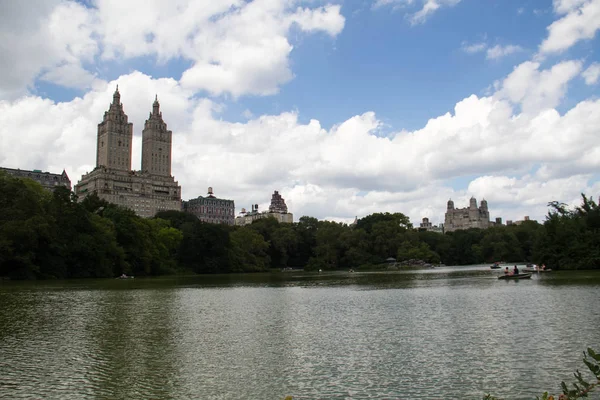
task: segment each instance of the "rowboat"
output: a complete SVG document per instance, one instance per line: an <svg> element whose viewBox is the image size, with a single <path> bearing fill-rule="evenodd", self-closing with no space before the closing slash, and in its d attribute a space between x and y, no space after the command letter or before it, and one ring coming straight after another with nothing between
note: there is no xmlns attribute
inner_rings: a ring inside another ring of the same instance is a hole
<svg viewBox="0 0 600 400"><path fill-rule="evenodd" d="M497 278L499 279L529 279L531 278L531 274L529 273L520 273L518 274L512 274L502 275Z"/></svg>

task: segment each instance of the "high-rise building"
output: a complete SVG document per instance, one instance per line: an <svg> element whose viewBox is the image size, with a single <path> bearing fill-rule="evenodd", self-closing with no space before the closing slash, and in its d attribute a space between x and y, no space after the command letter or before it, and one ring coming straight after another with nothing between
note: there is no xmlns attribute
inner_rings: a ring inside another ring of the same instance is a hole
<svg viewBox="0 0 600 400"><path fill-rule="evenodd" d="M195 199L191 199L183 202L184 211L193 214L201 221L211 223L217 223L230 225L234 225L235 213L235 205L233 200L220 199L214 196L212 187L208 187L208 195L205 197L199 196Z"/></svg>
<svg viewBox="0 0 600 400"><path fill-rule="evenodd" d="M162 112L159 111L159 105L157 96L153 104L153 109L145 123L144 129L142 133L142 161L141 165L142 171L154 175L171 177L171 159L172 137L172 131L168 130L166 124L162 118Z"/></svg>
<svg viewBox="0 0 600 400"><path fill-rule="evenodd" d="M272 213L276 213L287 214L288 212L287 206L284 199L281 196L278 192L279 191L275 191L272 195L271 203L269 207L269 212Z"/></svg>
<svg viewBox="0 0 600 400"><path fill-rule="evenodd" d="M129 122L120 99L120 94L117 87L108 110L104 113L103 121L98 125L96 166L94 170L82 176L81 180L75 185L75 191L81 202L88 194L95 193L101 198L118 205L132 209L138 215L144 217L153 217L158 211L175 210L180 211L182 207L181 200L181 188L171 174L171 154L172 132L168 130L165 122L163 121L159 103L156 97L149 117L146 121L142 135L142 169L138 171L131 170L131 162L133 131L133 124Z"/></svg>

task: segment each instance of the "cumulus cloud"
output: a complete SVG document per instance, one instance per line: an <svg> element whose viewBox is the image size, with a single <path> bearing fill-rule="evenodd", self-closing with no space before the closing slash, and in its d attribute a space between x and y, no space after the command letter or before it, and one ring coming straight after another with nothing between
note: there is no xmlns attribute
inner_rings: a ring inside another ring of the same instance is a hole
<svg viewBox="0 0 600 400"><path fill-rule="evenodd" d="M586 84L591 85L595 84L599 81L600 77L600 63L594 63L588 67L582 74L585 80Z"/></svg>
<svg viewBox="0 0 600 400"><path fill-rule="evenodd" d="M528 61L517 66L504 80L502 84L502 88L497 94L507 98L515 104L519 104L525 113L533 114L542 110L554 108L559 104L567 89L567 83L580 73L582 66L581 61L574 61L570 60L561 62L546 70L540 70L540 63Z"/></svg>
<svg viewBox="0 0 600 400"><path fill-rule="evenodd" d="M280 86L293 78L289 63L289 56L293 49L287 37L293 26L306 33L322 32L331 37L337 36L346 24L339 5L327 5L316 7L297 7L298 1L281 1L257 0L250 2L239 0L208 2L185 0L162 1L158 0L98 0L88 7L74 1L41 1L33 5L22 2L6 2L1 5L0 23L0 48L5 56L0 61L0 98L12 98L25 93L38 77L56 84L69 87L88 88L96 77L93 67L94 61L126 60L141 57L154 57L160 62L183 58L191 63L191 67L183 73L181 84L194 91L206 91L213 95L230 94L236 97L248 94L267 95L276 93Z"/></svg>
<svg viewBox="0 0 600 400"><path fill-rule="evenodd" d="M93 75L83 72L83 63L92 61L98 50L98 45L92 37L94 22L94 15L81 5L73 2L50 1L14 2L1 2L0 7L0 51L4 55L0 59L0 98L14 98L24 94L40 73L45 73L45 79L60 84L68 80L67 71L78 71L76 79L69 83L69 87L89 87Z"/></svg>
<svg viewBox="0 0 600 400"><path fill-rule="evenodd" d="M539 50L541 54L559 53L569 48L579 41L586 39L592 39L600 28L600 0L555 0L553 3L555 12L563 17L553 22L548 28L548 36L541 44Z"/></svg>

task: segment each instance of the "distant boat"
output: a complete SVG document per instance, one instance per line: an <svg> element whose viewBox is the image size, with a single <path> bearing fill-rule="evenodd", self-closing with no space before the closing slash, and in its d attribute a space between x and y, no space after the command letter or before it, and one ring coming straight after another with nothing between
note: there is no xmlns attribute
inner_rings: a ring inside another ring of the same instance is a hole
<svg viewBox="0 0 600 400"><path fill-rule="evenodd" d="M498 279L530 279L531 277L531 273L520 273L518 274L508 274L499 276Z"/></svg>
<svg viewBox="0 0 600 400"><path fill-rule="evenodd" d="M497 263L495 263L489 267L492 269L499 269L501 268L500 264L496 262Z"/></svg>
<svg viewBox="0 0 600 400"><path fill-rule="evenodd" d="M122 274L122 275L116 278L117 279L134 279L134 276L129 276L125 274Z"/></svg>

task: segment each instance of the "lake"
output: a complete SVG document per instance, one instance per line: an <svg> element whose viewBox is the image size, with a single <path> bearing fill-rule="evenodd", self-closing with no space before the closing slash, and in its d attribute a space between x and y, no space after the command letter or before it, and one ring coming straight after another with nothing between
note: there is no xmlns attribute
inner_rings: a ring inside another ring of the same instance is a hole
<svg viewBox="0 0 600 400"><path fill-rule="evenodd" d="M312 273L306 272L156 278L22 282L0 281L0 398L97 399L283 399L286 395L298 399L481 399L487 392L506 399L532 399L548 390L558 394L561 380L572 383L575 369L588 372L581 359L588 346L600 351L600 271L548 272L520 281L497 280L500 271L492 271L486 265L399 272Z"/></svg>

